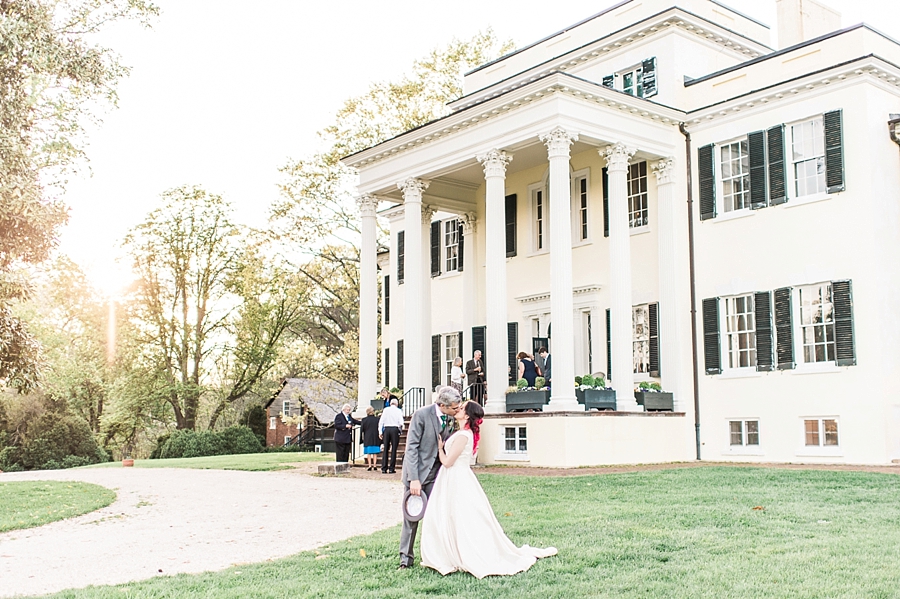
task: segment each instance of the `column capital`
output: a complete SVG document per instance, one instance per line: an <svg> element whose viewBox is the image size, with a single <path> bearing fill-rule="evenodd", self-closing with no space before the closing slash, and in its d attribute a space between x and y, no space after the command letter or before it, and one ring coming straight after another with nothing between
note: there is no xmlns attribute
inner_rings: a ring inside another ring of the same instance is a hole
<svg viewBox="0 0 900 599"><path fill-rule="evenodd" d="M476 213L472 212L468 212L460 215L460 220L463 226L463 234L468 235L473 234L476 230L477 222Z"/></svg>
<svg viewBox="0 0 900 599"><path fill-rule="evenodd" d="M636 149L627 146L620 141L612 145L607 146L599 151L600 155L606 159L609 171L626 171L629 161L636 151Z"/></svg>
<svg viewBox="0 0 900 599"><path fill-rule="evenodd" d="M421 202L422 195L429 186L430 182L421 179L413 178L408 178L397 183L397 187L403 192L404 201L416 201Z"/></svg>
<svg viewBox="0 0 900 599"><path fill-rule="evenodd" d="M483 165L485 177L505 177L506 169L509 162L514 158L505 152L496 149L492 149L486 153L476 156L476 159Z"/></svg>
<svg viewBox="0 0 900 599"><path fill-rule="evenodd" d="M666 157L653 164L652 168L656 175L658 185L672 184L675 183L674 157Z"/></svg>
<svg viewBox="0 0 900 599"><path fill-rule="evenodd" d="M376 211L379 200L376 196L369 194L362 194L356 197L356 202L362 216L370 216L374 217L376 215Z"/></svg>
<svg viewBox="0 0 900 599"><path fill-rule="evenodd" d="M544 143L548 150L548 158L564 157L568 159L570 147L572 143L578 140L578 134L569 132L561 127L556 127L548 133L543 135L539 136L540 141Z"/></svg>
<svg viewBox="0 0 900 599"><path fill-rule="evenodd" d="M437 210L434 206L423 204L422 207L422 225L430 225L432 218L437 211Z"/></svg>

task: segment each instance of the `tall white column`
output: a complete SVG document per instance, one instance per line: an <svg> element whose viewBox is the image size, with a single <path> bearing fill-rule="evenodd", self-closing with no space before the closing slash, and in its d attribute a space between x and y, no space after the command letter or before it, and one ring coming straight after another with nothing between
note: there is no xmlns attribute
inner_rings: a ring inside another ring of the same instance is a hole
<svg viewBox="0 0 900 599"><path fill-rule="evenodd" d="M680 373L679 355L680 339L678 320L678 299L676 277L678 266L676 255L676 233L677 229L675 211L675 178L674 159L670 157L661 160L652 166L657 178L658 229L659 299L658 327L660 364L663 389L674 393L675 411L685 411L684 398L679 385Z"/></svg>
<svg viewBox="0 0 900 599"><path fill-rule="evenodd" d="M505 393L508 385L507 292L506 276L505 207L505 179L506 167L513 157L496 149L476 158L483 164L486 183L485 206L485 254L486 344L487 400L484 407L486 413L502 413L506 411Z"/></svg>
<svg viewBox="0 0 900 599"><path fill-rule="evenodd" d="M358 401L355 413L365 415L365 411L377 392L377 310L378 306L377 271L376 207L378 202L377 198L371 195L360 195L357 200L361 215L361 233L362 237L360 259L359 334Z"/></svg>
<svg viewBox="0 0 900 599"><path fill-rule="evenodd" d="M609 226L610 292L612 363L611 381L616 393L617 411L641 411L634 397L632 299L630 236L627 189L627 163L636 150L617 143L600 151L607 161L609 189Z"/></svg>
<svg viewBox="0 0 900 599"><path fill-rule="evenodd" d="M424 271L423 258L426 253L423 243L422 232L422 194L428 186L428 182L411 178L398 183L398 188L402 190L404 199L405 254L405 263L404 284L405 288L404 355L404 384L407 389L418 387L428 388L430 381L422 378L424 359L426 355L426 348L423 344L424 335L423 324L423 306L422 302L425 282L423 278Z"/></svg>
<svg viewBox="0 0 900 599"><path fill-rule="evenodd" d="M426 382L426 403L430 403L430 399L434 390L432 375L431 346L432 323L431 294L432 285L430 251L430 230L432 218L436 212L435 208L429 205L423 204L421 221L423 246L422 274L423 286L421 298L422 314L422 342L424 350L424 357L421 363L422 371L421 379Z"/></svg>
<svg viewBox="0 0 900 599"><path fill-rule="evenodd" d="M571 191L569 169L570 146L579 137L558 127L540 138L547 148L549 161L550 287L550 299L551 319L553 323L551 400L544 411L584 411L584 407L576 401L574 385L574 316L572 274Z"/></svg>
<svg viewBox="0 0 900 599"><path fill-rule="evenodd" d="M477 281L476 230L477 223L475 212L470 212L460 216L463 227L463 263L462 288L463 286L462 300L463 308L462 317L464 336L464 344L462 356L465 363L474 348L470 347L471 339L470 331L475 326L477 317L476 310L478 299Z"/></svg>

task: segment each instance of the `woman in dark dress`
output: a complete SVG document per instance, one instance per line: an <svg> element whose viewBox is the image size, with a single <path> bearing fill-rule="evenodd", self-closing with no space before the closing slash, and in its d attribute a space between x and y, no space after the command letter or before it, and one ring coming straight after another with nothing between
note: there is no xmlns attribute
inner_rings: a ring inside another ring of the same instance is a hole
<svg viewBox="0 0 900 599"><path fill-rule="evenodd" d="M518 372L518 379L524 378L527 382L527 387L534 387L537 371L534 361L524 352L520 352L517 357L519 361Z"/></svg>
<svg viewBox="0 0 900 599"><path fill-rule="evenodd" d="M361 426L361 440L364 447L364 451L367 467L367 471L372 471L376 470L376 460L378 455L381 451L381 444L378 427L379 423L379 419L375 414L374 410L371 406L366 409L367 416L362 419Z"/></svg>

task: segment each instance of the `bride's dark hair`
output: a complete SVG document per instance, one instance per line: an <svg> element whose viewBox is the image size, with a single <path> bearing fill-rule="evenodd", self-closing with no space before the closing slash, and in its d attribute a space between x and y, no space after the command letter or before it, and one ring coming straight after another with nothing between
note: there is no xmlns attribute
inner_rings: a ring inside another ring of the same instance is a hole
<svg viewBox="0 0 900 599"><path fill-rule="evenodd" d="M467 401L465 404L465 409L467 420L465 427L472 431L473 435L473 455L477 450L480 438L480 426L483 421L484 411L482 407L477 403L473 401Z"/></svg>

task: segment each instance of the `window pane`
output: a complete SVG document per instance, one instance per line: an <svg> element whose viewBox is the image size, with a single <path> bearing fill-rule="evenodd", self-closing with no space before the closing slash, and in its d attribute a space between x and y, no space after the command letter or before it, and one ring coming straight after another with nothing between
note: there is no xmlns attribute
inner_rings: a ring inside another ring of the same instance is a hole
<svg viewBox="0 0 900 599"><path fill-rule="evenodd" d="M647 176L647 164L645 160L639 163L629 165L627 173L628 202L629 210L629 221L631 229L649 224L648 211Z"/></svg>
<svg viewBox="0 0 900 599"><path fill-rule="evenodd" d="M745 422L747 434L747 438L746 445L759 445L758 421L747 421Z"/></svg>
<svg viewBox="0 0 900 599"><path fill-rule="evenodd" d="M838 433L837 422L834 420L829 420L823 420L824 438L824 445L829 446L838 446Z"/></svg>
<svg viewBox="0 0 900 599"><path fill-rule="evenodd" d="M730 439L731 437L730 445L743 445L742 422L740 421L730 421Z"/></svg>
<svg viewBox="0 0 900 599"><path fill-rule="evenodd" d="M513 439L515 438L516 434L515 428L510 427L506 427L508 428L505 428L505 433L506 439Z"/></svg>
<svg viewBox="0 0 900 599"><path fill-rule="evenodd" d="M819 420L805 420L805 444L808 446L820 446L819 437Z"/></svg>

